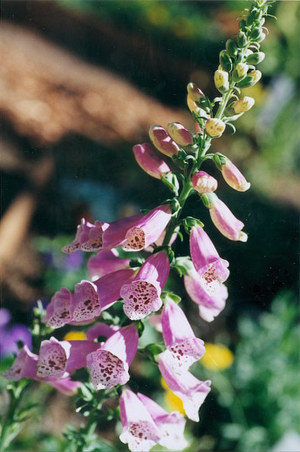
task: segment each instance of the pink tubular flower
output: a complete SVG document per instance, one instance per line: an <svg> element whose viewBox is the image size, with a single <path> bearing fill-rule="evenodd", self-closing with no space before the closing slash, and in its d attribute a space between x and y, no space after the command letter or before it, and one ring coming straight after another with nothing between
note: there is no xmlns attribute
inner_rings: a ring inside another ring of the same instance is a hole
<svg viewBox="0 0 300 452"><path fill-rule="evenodd" d="M196 422L200 421L198 412L200 407L201 406L210 390L210 381L201 381L192 375L188 370L180 373L176 373L170 363L168 358L167 360L163 353L157 356L160 371L165 381L171 390L182 400L187 417Z"/></svg>
<svg viewBox="0 0 300 452"><path fill-rule="evenodd" d="M123 443L128 444L128 448L133 452L148 452L154 445L158 443L160 439L160 435L159 431L147 409L141 400L130 389L125 389L119 399L121 423L122 423L123 430L120 436L120 439Z"/></svg>
<svg viewBox="0 0 300 452"><path fill-rule="evenodd" d="M227 206L213 193L205 195L209 205L209 211L211 219L214 224L219 231L226 237L231 240L238 241L247 242L247 234L242 231L244 224L234 216Z"/></svg>
<svg viewBox="0 0 300 452"><path fill-rule="evenodd" d="M249 189L251 185L246 179L236 166L228 159L226 158L225 162L221 167L221 171L224 179L230 187L238 191L244 192Z"/></svg>
<svg viewBox="0 0 300 452"><path fill-rule="evenodd" d="M224 309L226 300L228 296L228 292L226 287L218 278L214 277L209 278L205 273L201 276L194 269L188 276L184 275L184 284L187 292L190 297L199 307L199 313L200 317L209 322L210 322Z"/></svg>
<svg viewBox="0 0 300 452"><path fill-rule="evenodd" d="M46 309L46 314L43 320L47 325L48 327L55 328L59 328L71 321L71 305L73 298L73 294L69 290L65 288L61 288L58 292L55 293L51 300Z"/></svg>
<svg viewBox="0 0 300 452"><path fill-rule="evenodd" d="M133 150L135 158L138 164L146 173L155 178L159 179L167 173L171 171L169 167L165 161L158 157L152 148L151 144L146 143L142 144L134 145Z"/></svg>
<svg viewBox="0 0 300 452"><path fill-rule="evenodd" d="M188 146L193 144L193 136L189 130L187 129L181 124L177 122L172 122L168 124L168 131L171 137L175 142L181 146Z"/></svg>
<svg viewBox="0 0 300 452"><path fill-rule="evenodd" d="M218 184L217 180L204 171L199 171L192 176L192 181L193 187L197 192L201 194L204 193L209 193L215 191L217 188Z"/></svg>
<svg viewBox="0 0 300 452"><path fill-rule="evenodd" d="M62 249L63 253L71 254L78 250L89 251L97 251L102 248L102 240L103 232L108 226L108 224L103 222L97 221L93 224L90 223L84 219L82 219L80 225L77 226L77 231L75 239L69 244L64 246Z"/></svg>
<svg viewBox="0 0 300 452"><path fill-rule="evenodd" d="M110 388L118 384L126 384L130 377L128 371L130 365L137 351L139 337L135 327L133 324L118 330L111 336L95 351L88 354L86 358L87 366L90 370L92 383L97 390L106 388Z"/></svg>
<svg viewBox="0 0 300 452"><path fill-rule="evenodd" d="M46 324L52 328L59 328L66 324L88 324L94 321L101 314L102 310L106 309L121 297L120 294L121 287L132 280L134 273L134 269L123 269L105 275L93 282L83 280L75 286L74 295L68 289L63 288L53 296L46 310L46 314L43 320Z"/></svg>
<svg viewBox="0 0 300 452"><path fill-rule="evenodd" d="M101 311L106 309L110 307L115 301L121 298L120 292L123 285L131 282L134 276L135 272L133 269L125 269L119 270L105 275L92 283L97 287L97 293L99 297L101 307Z"/></svg>
<svg viewBox="0 0 300 452"><path fill-rule="evenodd" d="M180 373L187 370L192 364L200 359L205 352L204 344L202 340L195 337L195 335L182 309L172 300L170 298L166 298L161 318L162 326L162 332L165 344L167 348L160 356L167 360L175 372Z"/></svg>
<svg viewBox="0 0 300 452"><path fill-rule="evenodd" d="M173 140L164 128L158 125L151 125L149 131L149 135L151 140L153 144L160 152L169 157L177 155L180 149L176 142Z"/></svg>
<svg viewBox="0 0 300 452"><path fill-rule="evenodd" d="M220 257L214 245L204 230L200 225L196 225L191 229L190 240L190 250L191 256L195 269L207 285L213 284L216 279L220 282L226 281L229 275L228 262Z"/></svg>
<svg viewBox="0 0 300 452"><path fill-rule="evenodd" d="M164 205L156 207L146 214L138 217L129 227L126 223L122 229L117 225L118 232L114 230L116 226L112 222L105 235L104 233L104 243L109 242L113 236L115 241L117 241L117 246L122 245L122 248L126 251L140 251L152 244L160 237L172 216L170 204L164 204Z"/></svg>
<svg viewBox="0 0 300 452"><path fill-rule="evenodd" d="M92 322L96 318L100 316L101 310L101 306L99 298L97 291L97 286L89 281L83 279L81 282L75 285L73 301L71 307L72 323L86 324Z"/></svg>
<svg viewBox="0 0 300 452"><path fill-rule="evenodd" d="M132 320L138 320L145 317L154 311L156 311L161 308L162 302L160 296L164 286L168 278L170 267L168 256L164 251L152 255L144 262L134 279L130 284L125 284L121 289L121 296L124 300L124 313Z"/></svg>
<svg viewBox="0 0 300 452"><path fill-rule="evenodd" d="M160 237L171 218L171 208L169 204L166 204L161 206L156 207L146 214L127 218L111 223L103 235L103 249L110 249L122 245L123 249L127 251L140 251L155 242Z"/></svg>
<svg viewBox="0 0 300 452"><path fill-rule="evenodd" d="M44 378L52 376L60 378L65 378L74 371L78 369L86 366L86 355L99 348L100 344L89 340L59 341L52 337L50 339L42 341L40 348L37 366L37 377Z"/></svg>
<svg viewBox="0 0 300 452"><path fill-rule="evenodd" d="M117 250L113 249L111 250L103 251L99 251L97 254L90 257L87 263L87 267L89 272L89 278L93 281L105 275L122 269L129 268L130 259L123 259L119 258L119 254L118 254Z"/></svg>
<svg viewBox="0 0 300 452"><path fill-rule="evenodd" d="M161 439L157 442L162 446L168 449L173 450L182 450L186 448L188 444L184 437L184 430L186 421L183 415L176 411L169 413L166 411L150 398L140 393L137 394L137 395L151 416L159 432L160 438Z"/></svg>
<svg viewBox="0 0 300 452"><path fill-rule="evenodd" d="M12 366L1 375L9 381L18 381L23 378L27 378L35 380L40 382L44 382L54 387L58 390L68 395L74 395L77 391L78 387L81 385L80 382L75 381L71 381L69 377L62 378L53 376L44 378L39 377L37 374L37 367L39 356L31 352L26 345L20 351Z"/></svg>
<svg viewBox="0 0 300 452"><path fill-rule="evenodd" d="M204 93L202 92L198 86L194 83L189 83L187 86L188 95L189 95L194 102L198 102L203 98L205 97Z"/></svg>

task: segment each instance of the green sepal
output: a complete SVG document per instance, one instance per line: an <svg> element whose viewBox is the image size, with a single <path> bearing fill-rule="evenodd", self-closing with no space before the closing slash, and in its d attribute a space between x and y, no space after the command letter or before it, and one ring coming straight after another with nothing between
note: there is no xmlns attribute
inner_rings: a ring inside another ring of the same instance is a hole
<svg viewBox="0 0 300 452"><path fill-rule="evenodd" d="M189 256L184 256L186 257L180 257L176 258L175 262L174 267L178 272L181 278L184 274L185 275L187 276L191 274L194 269L193 263L192 262Z"/></svg>
<svg viewBox="0 0 300 452"><path fill-rule="evenodd" d="M209 194L203 194L201 195L200 196L200 197L205 207L209 209L210 207L211 201L210 203Z"/></svg>
<svg viewBox="0 0 300 452"><path fill-rule="evenodd" d="M187 164L188 164L186 160L187 154L183 149L180 149L177 155L173 155L172 158L173 161L179 168L184 169L186 168ZM169 174L171 173L166 173Z"/></svg>
<svg viewBox="0 0 300 452"><path fill-rule="evenodd" d="M215 153L217 154L214 154L213 159L218 169L221 170L222 166L225 165L228 159L223 155L219 153Z"/></svg>
<svg viewBox="0 0 300 452"><path fill-rule="evenodd" d="M223 70L229 73L232 69L232 61L227 50L222 50L219 55L219 61L221 66Z"/></svg>
<svg viewBox="0 0 300 452"><path fill-rule="evenodd" d="M129 266L131 268L141 267L142 265L145 261L145 259L143 258L135 258L130 261Z"/></svg>
<svg viewBox="0 0 300 452"><path fill-rule="evenodd" d="M166 173L163 177L162 175L161 180L169 189L169 190L177 196L178 194L179 188L180 188L177 176L172 172L168 172L170 173Z"/></svg>
<svg viewBox="0 0 300 452"><path fill-rule="evenodd" d="M236 131L236 127L232 124L230 122L226 122L226 125L230 127L232 129L232 133L233 135ZM233 116L232 118L230 118L228 119L235 120ZM237 115L237 117L241 116L242 115Z"/></svg>
<svg viewBox="0 0 300 452"><path fill-rule="evenodd" d="M163 291L161 295L161 298L165 304L166 299L169 298L173 301L178 304L181 300L181 297L176 294L172 292Z"/></svg>
<svg viewBox="0 0 300 452"><path fill-rule="evenodd" d="M155 356L163 352L164 352L165 349L161 346L157 344L153 343L154 344L149 344L145 347L143 349L139 349L138 351L143 354L152 362L157 363Z"/></svg>
<svg viewBox="0 0 300 452"><path fill-rule="evenodd" d="M248 76L247 76L236 84L240 88L246 88L254 86L256 83L253 78L254 77Z"/></svg>
<svg viewBox="0 0 300 452"><path fill-rule="evenodd" d="M191 230L194 226L198 225L202 227L204 226L202 222L198 219L191 216L187 216L183 221L183 225L185 229L185 230L189 235L191 231Z"/></svg>
<svg viewBox="0 0 300 452"><path fill-rule="evenodd" d="M141 337L143 333L145 328L144 323L140 320L136 322L137 331L139 336L140 337Z"/></svg>

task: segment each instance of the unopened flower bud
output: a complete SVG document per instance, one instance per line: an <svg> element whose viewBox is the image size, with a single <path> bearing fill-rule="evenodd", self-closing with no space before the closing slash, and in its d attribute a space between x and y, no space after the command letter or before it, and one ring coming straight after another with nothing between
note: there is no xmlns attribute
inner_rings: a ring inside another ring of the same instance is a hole
<svg viewBox="0 0 300 452"><path fill-rule="evenodd" d="M203 200L205 204L209 209L210 216L214 224L219 231L226 237L231 240L238 241L247 242L247 234L242 231L244 225L241 221L237 219L226 205L218 198L216 194L211 193L202 195Z"/></svg>
<svg viewBox="0 0 300 452"><path fill-rule="evenodd" d="M193 144L193 136L190 131L186 129L183 125L177 122L172 122L168 124L168 132L173 140L174 140L181 146L188 146Z"/></svg>
<svg viewBox="0 0 300 452"><path fill-rule="evenodd" d="M156 155L150 144L145 143L143 144L138 144L133 147L134 156L138 164L146 173L155 178L159 179L166 174L171 171L167 163Z"/></svg>
<svg viewBox="0 0 300 452"><path fill-rule="evenodd" d="M246 179L236 166L226 157L222 155L222 158L221 171L224 179L230 187L238 191L243 192L249 189L251 185Z"/></svg>
<svg viewBox="0 0 300 452"><path fill-rule="evenodd" d="M237 40L238 46L243 48L244 47L247 45L247 38L246 34L242 31L240 31L237 35ZM245 24L246 26L246 23L244 20ZM240 22L242 22L241 20ZM242 28L241 26L240 28Z"/></svg>
<svg viewBox="0 0 300 452"><path fill-rule="evenodd" d="M238 63L235 68L237 73L238 77L241 78L245 77L247 74L248 69L248 65L244 63Z"/></svg>
<svg viewBox="0 0 300 452"><path fill-rule="evenodd" d="M249 72L248 76L252 77L252 81L254 84L258 82L261 78L262 77L262 73L258 70L251 70L253 71Z"/></svg>
<svg viewBox="0 0 300 452"><path fill-rule="evenodd" d="M219 61L221 66L224 71L229 72L232 70L232 61L227 50L222 50L219 55Z"/></svg>
<svg viewBox="0 0 300 452"><path fill-rule="evenodd" d="M229 84L228 73L222 70L216 70L214 74L214 82L217 89L222 93L224 93L228 91L229 89Z"/></svg>
<svg viewBox="0 0 300 452"><path fill-rule="evenodd" d="M225 124L221 119L217 118L211 118L206 121L205 128L208 135L214 138L216 137L220 137L223 133L225 129L226 125Z"/></svg>
<svg viewBox="0 0 300 452"><path fill-rule="evenodd" d="M197 192L201 194L206 193L210 193L216 190L218 185L217 180L205 172L203 171L199 171L192 176L192 181L193 187Z"/></svg>
<svg viewBox="0 0 300 452"><path fill-rule="evenodd" d="M233 104L233 108L236 114L244 113L245 112L249 111L252 107L254 105L255 101L253 98L246 96L245 97L238 100Z"/></svg>
<svg viewBox="0 0 300 452"><path fill-rule="evenodd" d="M226 42L225 46L228 53L231 57L235 57L237 55L238 51L236 44L232 39L228 39Z"/></svg>
<svg viewBox="0 0 300 452"><path fill-rule="evenodd" d="M261 29L260 27L256 27L258 28L254 28L250 35L251 40L255 42L261 42L265 39L266 35Z"/></svg>
<svg viewBox="0 0 300 452"><path fill-rule="evenodd" d="M190 97L194 102L198 102L203 98L206 96L204 94L197 85L193 83L189 83L187 86L187 90Z"/></svg>
<svg viewBox="0 0 300 452"><path fill-rule="evenodd" d="M247 55L246 62L249 64L255 65L258 64L264 60L265 56L266 55L262 52L255 52L248 56Z"/></svg>
<svg viewBox="0 0 300 452"><path fill-rule="evenodd" d="M149 135L152 142L157 149L162 153L167 156L171 157L178 154L180 148L170 136L164 128L158 125L151 125L149 131Z"/></svg>
<svg viewBox="0 0 300 452"><path fill-rule="evenodd" d="M197 105L195 101L194 102L188 93L187 98L187 103L188 107L191 112L196 114L200 116L207 117L207 113L201 108Z"/></svg>

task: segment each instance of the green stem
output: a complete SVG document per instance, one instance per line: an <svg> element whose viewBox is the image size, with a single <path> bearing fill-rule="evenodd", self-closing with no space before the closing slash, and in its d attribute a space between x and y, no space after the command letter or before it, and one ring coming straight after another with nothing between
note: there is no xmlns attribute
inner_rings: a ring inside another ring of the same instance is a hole
<svg viewBox="0 0 300 452"><path fill-rule="evenodd" d="M16 385L16 387L10 391L10 404L6 415L3 421L0 438L0 450L5 451L8 447L13 439L18 434L19 430L15 430L15 434L13 434L13 430L16 429L16 424L20 424L20 419L18 419L18 411L21 400L26 390L30 384L30 381L19 380Z"/></svg>
<svg viewBox="0 0 300 452"><path fill-rule="evenodd" d="M232 95L233 89L232 87L227 93L223 94L222 99L222 100L220 103L217 111L215 117L216 118L222 119L222 117L227 106L227 104Z"/></svg>

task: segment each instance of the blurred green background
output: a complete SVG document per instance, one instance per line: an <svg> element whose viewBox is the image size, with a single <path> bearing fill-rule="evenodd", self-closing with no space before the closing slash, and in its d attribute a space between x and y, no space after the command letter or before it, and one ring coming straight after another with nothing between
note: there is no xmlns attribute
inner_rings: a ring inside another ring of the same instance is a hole
<svg viewBox="0 0 300 452"><path fill-rule="evenodd" d="M13 322L31 325L33 308L38 298L46 303L62 285L73 289L75 283L86 276L83 255L73 260L59 253L61 246L69 241L82 215L91 220L111 221L144 208L152 208L168 196L166 189L157 181L145 175L135 162L131 150L135 143L149 141L147 134L150 124L157 123L166 126L169 121L180 121L191 127L192 123L186 107L186 84L192 80L211 98L217 95L213 82L213 74L218 64L218 52L224 48L225 41L237 31L237 20L248 3L244 1L91 1L77 0L16 2L3 0L2 81L5 88L1 104L2 128L2 220L0 224L2 289L2 305L13 313ZM231 351L233 360L226 361L221 348L215 359L225 359L225 365L215 369L200 363L194 367L196 376L212 379L212 392L203 407L200 424L188 423L187 435L193 451L211 450L268 451L287 433L299 434L299 320L298 298L300 185L299 180L299 21L300 5L298 1L277 1L269 12L278 17L267 19L269 34L261 46L267 57L258 67L263 73L262 81L243 93L256 99L255 107L236 122L237 133L231 136L229 132L213 142L212 150L226 154L244 173L253 186L247 193L233 193L220 178L215 169L208 164L206 170L219 179L220 197L244 223L249 237L247 244L231 242L214 230L206 210L196 198L189 201L186 211L201 219L222 256L230 262L229 297L225 311L211 325L201 321L184 293L181 279L175 277L173 282L182 300L195 330L206 343L223 344ZM35 412L44 419L39 426L30 421L11 450L67 450L61 435L63 420L70 421L70 400L58 401L56 395L42 387L48 408L44 413ZM149 388L164 404L165 393L157 382L158 375L146 366ZM177 254L188 254L187 241L177 245ZM111 439L114 426L104 426L104 436ZM34 386L31 398L40 400L40 390ZM142 386L147 384L141 375L137 375ZM151 340L155 334L151 329L148 333ZM118 442L119 450L127 450Z"/></svg>

